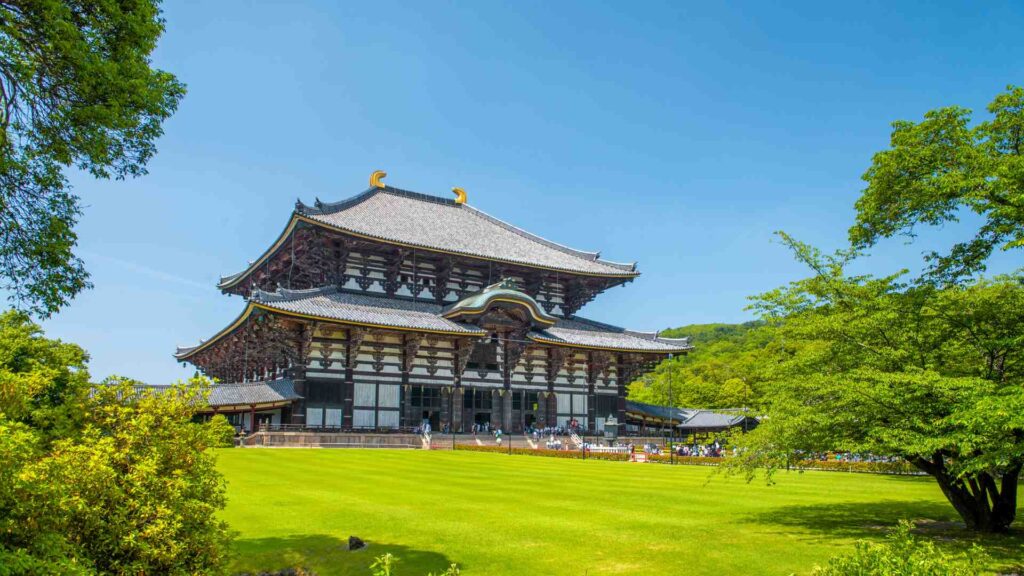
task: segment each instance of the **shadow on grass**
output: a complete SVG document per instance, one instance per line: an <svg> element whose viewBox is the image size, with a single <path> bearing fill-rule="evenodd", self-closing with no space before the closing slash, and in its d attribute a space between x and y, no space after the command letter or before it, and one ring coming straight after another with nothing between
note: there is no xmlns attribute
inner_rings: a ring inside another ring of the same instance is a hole
<svg viewBox="0 0 1024 576"><path fill-rule="evenodd" d="M395 572L400 576L425 576L428 572L441 573L453 562L446 555L437 552L413 549L403 545L382 543L367 540L367 548L355 551L347 550L347 539L329 535L298 535L287 537L248 538L236 540L233 547L234 557L230 573L268 571L300 567L315 571L320 576L349 575L370 575L370 566L376 557L389 553L398 558Z"/></svg>
<svg viewBox="0 0 1024 576"><path fill-rule="evenodd" d="M941 547L952 552L963 551L975 544L981 545L992 558L995 565L1002 568L1019 566L1024 555L1024 529L1017 527L1008 534L980 534L968 531L951 506L945 503L917 501L882 501L874 502L800 505L780 507L769 512L749 516L743 520L748 523L809 532L818 539L827 540L838 538L864 539L878 542L902 519L914 521L918 536L932 540Z"/></svg>

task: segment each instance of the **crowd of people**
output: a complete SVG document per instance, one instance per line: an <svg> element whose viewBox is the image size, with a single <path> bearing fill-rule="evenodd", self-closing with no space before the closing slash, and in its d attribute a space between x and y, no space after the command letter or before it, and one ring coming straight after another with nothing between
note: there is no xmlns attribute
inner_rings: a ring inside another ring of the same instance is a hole
<svg viewBox="0 0 1024 576"><path fill-rule="evenodd" d="M804 458L805 460L826 461L849 462L897 462L902 460L901 458L892 456L883 456L845 452L831 452L827 453L806 453Z"/></svg>
<svg viewBox="0 0 1024 576"><path fill-rule="evenodd" d="M724 447L717 439L709 444L683 444L675 446L676 455L681 456L710 457L715 458L724 457Z"/></svg>

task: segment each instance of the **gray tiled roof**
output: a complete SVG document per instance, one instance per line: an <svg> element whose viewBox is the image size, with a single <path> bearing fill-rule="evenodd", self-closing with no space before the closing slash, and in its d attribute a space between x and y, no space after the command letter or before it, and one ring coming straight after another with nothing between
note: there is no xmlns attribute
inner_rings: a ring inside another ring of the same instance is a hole
<svg viewBox="0 0 1024 576"><path fill-rule="evenodd" d="M287 379L280 380L240 383L216 383L211 386L207 404L211 407L238 405L265 404L285 401L289 401L302 398L294 391L293 382ZM160 385L142 384L135 387L138 392L149 391L157 393L162 393L172 389L172 385Z"/></svg>
<svg viewBox="0 0 1024 576"><path fill-rule="evenodd" d="M726 430L741 425L746 416L738 411L732 412L721 412L710 410L668 407L626 400L626 411L641 414L652 417L679 422L675 427L684 430ZM750 417L755 426L758 419Z"/></svg>
<svg viewBox="0 0 1024 576"><path fill-rule="evenodd" d="M441 316L446 307L435 303L371 295L340 290L335 287L323 287L305 290L280 289L276 292L254 290L250 297L251 301L263 308L321 319L376 327L443 332L477 337L487 335L486 331L471 324L449 320ZM544 330L530 332L529 337L542 343L571 345L612 350L660 353L681 352L693 348L683 339L668 341L657 338L655 333L631 332L621 328L585 319L575 317L570 319L556 318L555 325ZM178 348L177 358L184 358L199 346Z"/></svg>
<svg viewBox="0 0 1024 576"><path fill-rule="evenodd" d="M484 331L476 327L451 321L439 316L442 306L432 303L388 298L340 291L332 287L305 290L289 290L281 289L277 292L254 291L251 299L272 309L346 322L379 326L483 335Z"/></svg>
<svg viewBox="0 0 1024 576"><path fill-rule="evenodd" d="M555 326L541 331L532 332L531 336L552 342L598 348L671 353L689 350L693 348L686 339L659 339L655 333L646 333L631 331L578 317L571 319L559 319Z"/></svg>
<svg viewBox="0 0 1024 576"><path fill-rule="evenodd" d="M313 207L298 202L295 212L332 227L383 240L508 262L587 274L627 277L637 276L635 263L625 264L600 260L599 253L581 251L566 247L529 233L465 204L460 205L451 200L389 187L371 189L348 200L329 204L318 201Z"/></svg>
<svg viewBox="0 0 1024 576"><path fill-rule="evenodd" d="M273 309L330 319L381 326L452 332L480 335L486 332L472 325L448 320L440 316L444 308L439 304L390 298L340 291L333 287L304 290L280 290L274 293L256 290L251 299ZM587 347L650 352L677 352L690 349L689 344L678 339L668 343L657 338L655 333L632 332L613 326L576 317L570 320L558 318L555 325L544 330L531 332L529 337L557 344L561 343Z"/></svg>
<svg viewBox="0 0 1024 576"><path fill-rule="evenodd" d="M211 389L208 403L210 407L237 405L261 404L295 400L302 397L295 392L292 380L276 380L267 382L214 384Z"/></svg>
<svg viewBox="0 0 1024 576"><path fill-rule="evenodd" d="M742 424L745 418L744 414L736 414L717 412L705 410L700 410L695 412L692 416L676 427L682 429L719 429L723 430Z"/></svg>
<svg viewBox="0 0 1024 576"><path fill-rule="evenodd" d="M666 420L672 420L681 422L688 417L689 412L680 409L650 404L630 400L626 399L626 411Z"/></svg>

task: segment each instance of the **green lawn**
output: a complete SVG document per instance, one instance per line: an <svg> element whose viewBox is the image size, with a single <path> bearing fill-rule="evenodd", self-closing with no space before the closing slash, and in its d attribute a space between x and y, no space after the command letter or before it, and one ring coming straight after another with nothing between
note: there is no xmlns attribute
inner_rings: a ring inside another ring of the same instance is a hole
<svg viewBox="0 0 1024 576"><path fill-rule="evenodd" d="M220 451L220 468L229 480L229 503L223 517L238 531L236 570L274 569L303 565L322 575L369 574L367 567L375 556L389 551L401 558L398 576L421 576L458 562L466 575L556 575L561 576L621 574L693 575L802 574L859 538L877 538L901 517L936 520L944 538L962 535L944 523L957 519L935 485L927 479L818 472L780 474L774 486L714 475L712 468L574 460L464 452L433 451L245 449ZM1002 564L1024 556L1020 535L985 540ZM371 543L368 551L346 552L345 543L351 533Z"/></svg>

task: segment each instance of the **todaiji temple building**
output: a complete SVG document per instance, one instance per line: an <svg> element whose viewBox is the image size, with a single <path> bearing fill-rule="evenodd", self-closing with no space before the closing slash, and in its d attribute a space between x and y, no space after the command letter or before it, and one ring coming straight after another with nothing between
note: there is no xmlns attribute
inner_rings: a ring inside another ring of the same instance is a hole
<svg viewBox="0 0 1024 576"><path fill-rule="evenodd" d="M372 174L368 191L336 203L297 204L283 231L265 251L243 271L221 279L220 291L244 298L244 309L233 322L197 346L179 348L175 356L218 381L209 398L210 410L228 415L243 429L297 429L351 431L409 429L428 420L436 431L451 425L455 432L468 431L477 423L518 433L530 426L559 426L575 419L583 429L601 433L610 415L622 426L626 423L626 385L662 360L691 350L688 340L661 338L655 333L634 332L577 316L580 309L607 289L629 283L639 275L636 265L603 261L598 253L572 249L532 234L469 206L464 190L454 188L455 198L442 198L383 185L384 172Z"/></svg>

